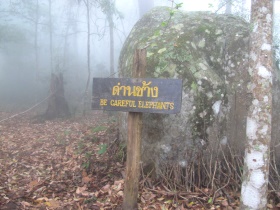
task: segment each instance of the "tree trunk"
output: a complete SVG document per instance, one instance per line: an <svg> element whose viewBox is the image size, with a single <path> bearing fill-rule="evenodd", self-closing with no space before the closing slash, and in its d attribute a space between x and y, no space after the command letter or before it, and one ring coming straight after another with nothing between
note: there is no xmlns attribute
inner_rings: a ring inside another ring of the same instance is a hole
<svg viewBox="0 0 280 210"><path fill-rule="evenodd" d="M90 7L89 0L84 0L85 5L87 10L87 62L88 76L86 86L84 97L84 101L83 104L84 106L83 111L83 115L87 114L86 113L87 102L89 95L89 88L91 73L91 68L90 70L91 65L91 61L90 54L91 53L90 48L91 48L90 41L90 35L91 31L90 24Z"/></svg>
<svg viewBox="0 0 280 210"><path fill-rule="evenodd" d="M241 13L244 14L246 13L246 0L242 0L242 6Z"/></svg>
<svg viewBox="0 0 280 210"><path fill-rule="evenodd" d="M50 56L50 65L51 73L53 73L53 33L52 29L53 31L52 26L52 13L51 15L52 7L52 0L49 0L49 40Z"/></svg>
<svg viewBox="0 0 280 210"><path fill-rule="evenodd" d="M231 0L227 0L226 5L226 9L225 14L232 14L232 1Z"/></svg>
<svg viewBox="0 0 280 210"><path fill-rule="evenodd" d="M113 77L114 77L114 24L112 16L112 14L109 14L108 19L109 23L110 37L110 76Z"/></svg>
<svg viewBox="0 0 280 210"><path fill-rule="evenodd" d="M69 108L67 102L65 98L64 93L63 76L61 72L59 75L57 75L52 73L51 76L51 78L50 91L52 95L50 97L48 103L48 107L46 112L44 116L44 118L50 120L56 118L64 117L68 117L70 114Z"/></svg>
<svg viewBox="0 0 280 210"><path fill-rule="evenodd" d="M38 0L36 0L36 9L35 24L34 22L35 28L35 37L34 41L35 53L35 80L38 81L39 77L39 61L38 56L39 58L38 51L38 32L39 16L39 4Z"/></svg>
<svg viewBox="0 0 280 210"><path fill-rule="evenodd" d="M272 40L273 14L273 0L257 0L252 1L251 10L251 22L253 29L251 36L250 62L250 66L249 70L252 78L251 83L248 87L253 97L252 103L248 111L246 135L247 135L247 140L245 152L243 179L241 193L241 209L266 209L267 201L267 193L269 170L270 151L269 151L271 139L272 97L272 77L273 73Z"/></svg>

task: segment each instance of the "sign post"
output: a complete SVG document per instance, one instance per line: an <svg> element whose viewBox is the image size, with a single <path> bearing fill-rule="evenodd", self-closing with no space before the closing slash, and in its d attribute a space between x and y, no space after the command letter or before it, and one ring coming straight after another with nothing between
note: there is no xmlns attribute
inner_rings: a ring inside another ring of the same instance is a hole
<svg viewBox="0 0 280 210"><path fill-rule="evenodd" d="M140 173L141 149L142 125L142 112L128 112L128 131L127 148L126 171L124 187L124 195L123 210L137 210L137 202L138 192ZM146 49L141 49L135 51L133 63L133 78L144 78L146 73Z"/></svg>
<svg viewBox="0 0 280 210"><path fill-rule="evenodd" d="M92 109L116 111L123 111L128 112L127 150L126 173L124 187L124 195L123 210L137 210L137 202L140 172L141 150L142 126L142 112L156 113L173 114L180 112L182 96L182 80L176 79L153 79L145 78L146 70L146 49L139 49L134 52L133 67L133 78L93 78L93 86Z"/></svg>

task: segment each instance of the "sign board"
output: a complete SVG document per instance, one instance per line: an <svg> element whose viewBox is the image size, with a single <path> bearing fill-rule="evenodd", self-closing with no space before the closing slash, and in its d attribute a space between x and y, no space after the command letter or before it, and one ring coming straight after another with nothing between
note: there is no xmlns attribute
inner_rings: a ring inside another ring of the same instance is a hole
<svg viewBox="0 0 280 210"><path fill-rule="evenodd" d="M182 93L182 80L178 79L160 79L138 78L93 78L93 86L92 109L97 110L119 111L128 112L144 112L155 113L174 114L180 112L181 107Z"/></svg>

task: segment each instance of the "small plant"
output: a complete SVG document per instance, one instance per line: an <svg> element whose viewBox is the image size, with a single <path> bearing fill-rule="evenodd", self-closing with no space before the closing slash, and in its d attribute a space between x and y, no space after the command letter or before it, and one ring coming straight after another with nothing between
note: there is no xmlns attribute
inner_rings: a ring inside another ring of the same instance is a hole
<svg viewBox="0 0 280 210"><path fill-rule="evenodd" d="M122 162L124 160L126 153L125 155L126 145L124 143L120 143L116 156L118 160Z"/></svg>
<svg viewBox="0 0 280 210"><path fill-rule="evenodd" d="M83 142L81 141L79 141L77 147L77 153L80 154L81 154L85 146Z"/></svg>
<svg viewBox="0 0 280 210"><path fill-rule="evenodd" d="M94 196L85 200L84 201L85 204L92 203L96 201L98 199Z"/></svg>
<svg viewBox="0 0 280 210"><path fill-rule="evenodd" d="M107 144L101 144L100 146L99 144L99 149L97 153L99 155L100 155L104 154L107 150Z"/></svg>
<svg viewBox="0 0 280 210"><path fill-rule="evenodd" d="M90 159L90 158L92 155L92 153L90 151L85 153L85 158Z"/></svg>
<svg viewBox="0 0 280 210"><path fill-rule="evenodd" d="M82 167L87 170L90 168L91 162L92 153L89 151L90 152L86 152L85 155L86 160L83 164L82 162Z"/></svg>
<svg viewBox="0 0 280 210"><path fill-rule="evenodd" d="M109 123L113 123L117 122L117 118L114 116L109 119Z"/></svg>
<svg viewBox="0 0 280 210"><path fill-rule="evenodd" d="M64 135L69 135L71 131L67 129L67 130L64 131Z"/></svg>
<svg viewBox="0 0 280 210"><path fill-rule="evenodd" d="M93 134L94 133L107 130L107 127L103 126L98 126L92 129Z"/></svg>
<svg viewBox="0 0 280 210"><path fill-rule="evenodd" d="M172 8L169 9L168 7L169 15L169 16L168 20L161 22L161 27L165 28L164 29L164 32L166 28L170 22L172 17L174 16L178 9L179 10L183 5L183 3L175 3L174 1L170 1L172 2ZM154 36L157 37L160 35L160 30L156 30L158 31L155 31Z"/></svg>
<svg viewBox="0 0 280 210"><path fill-rule="evenodd" d="M93 136L90 141L93 143L96 143L100 141L100 138L97 136Z"/></svg>
<svg viewBox="0 0 280 210"><path fill-rule="evenodd" d="M57 139L56 145L57 144L59 146L65 146L67 143L66 139L62 136L60 134Z"/></svg>
<svg viewBox="0 0 280 210"><path fill-rule="evenodd" d="M90 165L90 161L89 160L83 163L82 164L82 168L87 169L85 170L89 169Z"/></svg>

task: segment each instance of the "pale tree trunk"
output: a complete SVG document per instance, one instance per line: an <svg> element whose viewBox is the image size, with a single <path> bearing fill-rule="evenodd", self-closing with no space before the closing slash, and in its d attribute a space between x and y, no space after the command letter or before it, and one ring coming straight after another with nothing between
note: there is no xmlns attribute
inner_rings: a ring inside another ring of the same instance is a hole
<svg viewBox="0 0 280 210"><path fill-rule="evenodd" d="M50 52L50 65L51 73L53 73L53 34L52 19L52 12L51 14L52 8L52 0L47 1L49 2L49 46L50 50L49 48Z"/></svg>
<svg viewBox="0 0 280 210"><path fill-rule="evenodd" d="M242 14L244 14L246 10L246 0L242 0L242 9L241 10Z"/></svg>
<svg viewBox="0 0 280 210"><path fill-rule="evenodd" d="M35 24L34 22L35 28L35 37L34 41L35 53L35 80L38 81L39 75L39 61L38 56L39 58L38 53L38 32L39 16L39 4L38 0L36 0L36 9Z"/></svg>
<svg viewBox="0 0 280 210"><path fill-rule="evenodd" d="M106 16L106 18L109 24L109 29L110 47L110 77L114 77L114 65L115 61L114 54L114 23L113 16L116 15L115 1L113 0L105 0L107 1L103 1L99 2L101 8L103 12Z"/></svg>
<svg viewBox="0 0 280 210"><path fill-rule="evenodd" d="M91 49L90 40L91 33L90 20L90 7L89 0L84 0L84 3L86 7L87 11L87 62L88 76L86 86L84 97L84 102L83 115L87 114L86 113L87 102L89 95L89 88L91 73L91 60L90 56L91 54L90 47Z"/></svg>
<svg viewBox="0 0 280 210"><path fill-rule="evenodd" d="M251 22L253 29L251 36L250 63L250 67L249 71L252 78L250 85L248 87L253 96L253 101L248 111L246 135L247 135L247 140L245 152L243 179L241 193L241 209L266 209L267 201L267 195L269 168L270 144L271 138L272 98L272 77L273 73L272 46L273 7L273 0L253 0L251 7Z"/></svg>
<svg viewBox="0 0 280 210"><path fill-rule="evenodd" d="M109 23L110 37L110 76L113 77L114 77L114 24L112 16L112 14L109 14L108 19L109 19Z"/></svg>
<svg viewBox="0 0 280 210"><path fill-rule="evenodd" d="M38 0L36 0L35 12L34 27L34 41L35 59L35 85L37 89L39 86L39 56L38 39L38 34L39 16L39 4ZM39 96L37 91L35 94L35 99L36 103L37 103Z"/></svg>
<svg viewBox="0 0 280 210"><path fill-rule="evenodd" d="M228 14L232 14L232 0L227 0L226 3L226 9L225 13Z"/></svg>

